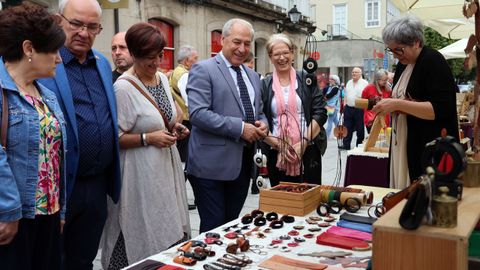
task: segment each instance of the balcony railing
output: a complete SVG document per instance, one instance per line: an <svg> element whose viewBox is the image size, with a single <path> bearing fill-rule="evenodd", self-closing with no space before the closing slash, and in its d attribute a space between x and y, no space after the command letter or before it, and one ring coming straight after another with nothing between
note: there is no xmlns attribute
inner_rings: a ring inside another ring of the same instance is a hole
<svg viewBox="0 0 480 270"><path fill-rule="evenodd" d="M363 38L349 31L346 28L339 24L330 24L328 25L327 26L327 39L330 40L354 39L361 39Z"/></svg>

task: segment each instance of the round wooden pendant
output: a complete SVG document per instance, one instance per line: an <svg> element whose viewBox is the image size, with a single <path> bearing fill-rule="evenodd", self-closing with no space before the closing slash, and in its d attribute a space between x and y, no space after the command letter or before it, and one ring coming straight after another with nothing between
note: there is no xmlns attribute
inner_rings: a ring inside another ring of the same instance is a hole
<svg viewBox="0 0 480 270"><path fill-rule="evenodd" d="M348 133L348 129L344 126L343 125L339 125L335 127L333 131L334 132L334 136L339 139L342 139L346 137Z"/></svg>

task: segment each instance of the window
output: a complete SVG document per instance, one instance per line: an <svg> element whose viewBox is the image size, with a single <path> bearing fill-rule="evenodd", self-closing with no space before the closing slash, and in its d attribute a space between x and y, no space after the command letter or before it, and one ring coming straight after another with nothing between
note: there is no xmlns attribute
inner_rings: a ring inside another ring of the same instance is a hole
<svg viewBox="0 0 480 270"><path fill-rule="evenodd" d="M149 19L148 22L160 28L161 31L164 35L166 40L166 44L164 48L164 55L161 63L159 68L164 72L174 69L174 50L175 52L174 43L174 29L173 25L162 20L156 19Z"/></svg>
<svg viewBox="0 0 480 270"><path fill-rule="evenodd" d="M380 15L381 17L380 10L380 1L376 0L366 0L365 3L365 26L366 28L375 27L379 27L380 25Z"/></svg>
<svg viewBox="0 0 480 270"><path fill-rule="evenodd" d="M401 15L401 13L400 11L391 1L387 1L387 8L386 21L387 23L391 21L392 19Z"/></svg>
<svg viewBox="0 0 480 270"><path fill-rule="evenodd" d="M333 5L333 22L332 35L335 36L346 36L347 34L347 11L346 4L341 4L337 5Z"/></svg>
<svg viewBox="0 0 480 270"><path fill-rule="evenodd" d="M221 31L219 30L215 30L211 32L211 57L213 57L217 54L222 50L221 39Z"/></svg>

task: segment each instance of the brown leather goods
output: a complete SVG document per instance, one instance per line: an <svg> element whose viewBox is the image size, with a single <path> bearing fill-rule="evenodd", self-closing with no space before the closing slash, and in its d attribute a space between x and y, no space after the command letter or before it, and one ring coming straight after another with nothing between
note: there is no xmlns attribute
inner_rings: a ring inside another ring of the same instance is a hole
<svg viewBox="0 0 480 270"><path fill-rule="evenodd" d="M346 249L360 251L369 250L372 248L371 247L366 241L349 238L332 234L332 233L325 232L318 236L317 237L316 243L321 245L325 245L335 247Z"/></svg>
<svg viewBox="0 0 480 270"><path fill-rule="evenodd" d="M222 258L218 258L217 261L224 263L228 265L236 266L241 267L245 267L247 264L241 261L229 258L225 258L226 257Z"/></svg>
<svg viewBox="0 0 480 270"><path fill-rule="evenodd" d="M160 113L164 121L166 127L169 132L172 132L172 130L169 124L169 122L167 118L164 113L155 101L144 91L143 90L137 83L132 80L128 78L119 78L127 81L131 84L149 101Z"/></svg>
<svg viewBox="0 0 480 270"><path fill-rule="evenodd" d="M186 252L184 252L183 255L185 257L194 259L198 261L202 261L206 259L207 258L207 254L205 253Z"/></svg>
<svg viewBox="0 0 480 270"><path fill-rule="evenodd" d="M177 255L179 256L174 257L173 262L184 265L191 266L195 265L197 261L195 259L186 257L182 255Z"/></svg>
<svg viewBox="0 0 480 270"><path fill-rule="evenodd" d="M253 262L249 257L245 256L238 256L230 254L224 254L223 257L226 258L227 258L243 262L243 263L250 264Z"/></svg>
<svg viewBox="0 0 480 270"><path fill-rule="evenodd" d="M8 107L8 102L6 90L2 88L2 121L0 133L1 141L3 149L6 150L7 146L7 141L8 123L8 114L9 116Z"/></svg>
<svg viewBox="0 0 480 270"><path fill-rule="evenodd" d="M194 253L205 253L208 257L212 257L215 256L216 252L208 248L202 247L197 247L194 249Z"/></svg>
<svg viewBox="0 0 480 270"><path fill-rule="evenodd" d="M391 209L401 201L404 199L408 198L409 196L417 186L418 184L418 180L415 180L411 185L404 189L396 193L391 194L387 194L382 200L383 205L385 208L387 212Z"/></svg>
<svg viewBox="0 0 480 270"><path fill-rule="evenodd" d="M192 246L192 242L190 241L188 242L187 242L183 245L181 247L177 248L178 251L187 252L189 251Z"/></svg>
<svg viewBox="0 0 480 270"><path fill-rule="evenodd" d="M318 270L322 270L327 268L328 266L324 264L306 262L300 260L292 259L278 255L275 255L261 263L259 266L262 267L270 269L286 269L284 270L291 269L301 269ZM270 266L274 266L273 268Z"/></svg>
<svg viewBox="0 0 480 270"><path fill-rule="evenodd" d="M238 245L235 243L229 243L226 248L226 252L232 254L236 254L238 249Z"/></svg>
<svg viewBox="0 0 480 270"><path fill-rule="evenodd" d="M348 133L348 129L344 126L343 125L339 125L334 128L334 136L338 139L342 139L346 137Z"/></svg>
<svg viewBox="0 0 480 270"><path fill-rule="evenodd" d="M238 237L240 238L237 238L236 242L241 251L244 252L248 251L250 249L250 245L249 240L246 239L242 237Z"/></svg>

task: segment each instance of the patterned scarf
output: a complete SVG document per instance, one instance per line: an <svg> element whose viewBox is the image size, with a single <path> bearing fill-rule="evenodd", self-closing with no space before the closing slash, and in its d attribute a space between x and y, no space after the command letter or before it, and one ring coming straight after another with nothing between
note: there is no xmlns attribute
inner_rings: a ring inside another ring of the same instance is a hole
<svg viewBox="0 0 480 270"><path fill-rule="evenodd" d="M282 152L282 150L289 151L292 155L296 155L294 149L291 147L300 141L301 137L300 130L300 122L297 110L295 85L296 79L296 73L292 66L290 73L290 81L288 99L286 103L284 99L284 95L277 71L273 71L273 83L272 87L275 99L279 125L279 137L282 138L283 142L288 142L288 144L282 143L279 151ZM295 161L291 163L287 162L285 159L278 159L276 165L280 170L285 171L287 176L295 176L300 175L300 162L301 158L297 157Z"/></svg>

